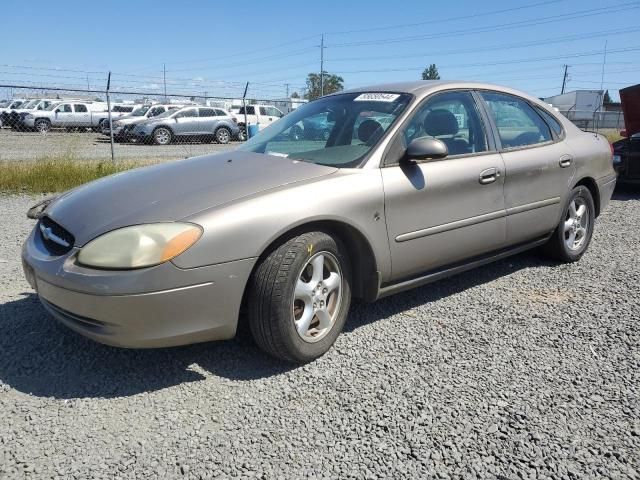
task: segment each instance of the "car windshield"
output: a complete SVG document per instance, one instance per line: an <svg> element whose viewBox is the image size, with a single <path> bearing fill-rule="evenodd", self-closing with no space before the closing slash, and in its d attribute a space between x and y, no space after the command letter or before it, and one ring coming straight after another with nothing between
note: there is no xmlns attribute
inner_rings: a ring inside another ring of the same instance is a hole
<svg viewBox="0 0 640 480"><path fill-rule="evenodd" d="M46 108L44 109L47 111L51 111L55 109L60 103L61 102L54 102L51 104Z"/></svg>
<svg viewBox="0 0 640 480"><path fill-rule="evenodd" d="M18 108L26 102L21 100L17 100L13 102L12 103L12 104L8 107L13 109Z"/></svg>
<svg viewBox="0 0 640 480"><path fill-rule="evenodd" d="M149 110L150 106L142 106L132 111L130 115L133 116L137 117L144 116L148 110Z"/></svg>
<svg viewBox="0 0 640 480"><path fill-rule="evenodd" d="M392 124L406 108L412 96L406 93L360 92L328 96L304 105L267 127L240 147L239 150L286 157L324 165L340 167L356 167L381 139Z"/></svg>
<svg viewBox="0 0 640 480"><path fill-rule="evenodd" d="M33 100L25 103L20 106L21 109L29 109L35 107L39 102L39 100Z"/></svg>

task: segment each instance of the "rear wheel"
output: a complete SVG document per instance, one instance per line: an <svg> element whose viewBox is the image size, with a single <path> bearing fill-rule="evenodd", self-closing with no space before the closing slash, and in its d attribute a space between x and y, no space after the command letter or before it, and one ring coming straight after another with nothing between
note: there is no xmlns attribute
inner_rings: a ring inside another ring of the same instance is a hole
<svg viewBox="0 0 640 480"><path fill-rule="evenodd" d="M230 130L225 127L221 127L216 130L215 135L215 139L217 143L222 144L228 144L231 138L231 134Z"/></svg>
<svg viewBox="0 0 640 480"><path fill-rule="evenodd" d="M162 127L158 127L153 133L153 142L158 145L166 145L170 143L172 139L172 134L169 129Z"/></svg>
<svg viewBox="0 0 640 480"><path fill-rule="evenodd" d="M595 208L593 198L588 188L580 186L573 189L558 226L543 249L548 256L563 262L574 262L580 259L587 249L593 234L595 219Z"/></svg>
<svg viewBox="0 0 640 480"><path fill-rule="evenodd" d="M45 119L39 119L35 121L34 128L39 132L44 133L48 132L51 128L51 122Z"/></svg>
<svg viewBox="0 0 640 480"><path fill-rule="evenodd" d="M247 139L247 135L246 126L242 124L239 126L238 140L240 141L244 141Z"/></svg>
<svg viewBox="0 0 640 480"><path fill-rule="evenodd" d="M284 360L297 363L309 362L321 356L329 350L344 326L349 308L351 296L350 284L351 280L350 266L340 241L323 232L310 232L298 236L283 243L271 252L258 266L248 285L248 300L249 324L252 335L258 346L271 355Z"/></svg>

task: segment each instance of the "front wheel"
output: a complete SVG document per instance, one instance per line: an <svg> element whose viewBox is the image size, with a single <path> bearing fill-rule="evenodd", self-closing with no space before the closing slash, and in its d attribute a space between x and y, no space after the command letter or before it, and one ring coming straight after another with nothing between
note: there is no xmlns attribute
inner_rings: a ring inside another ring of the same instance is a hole
<svg viewBox="0 0 640 480"><path fill-rule="evenodd" d="M156 129L153 133L153 142L158 145L166 145L170 143L172 139L171 131L163 127L161 127Z"/></svg>
<svg viewBox="0 0 640 480"><path fill-rule="evenodd" d="M40 119L36 121L34 126L37 131L41 133L45 133L48 132L51 128L51 124L48 120L44 119Z"/></svg>
<svg viewBox="0 0 640 480"><path fill-rule="evenodd" d="M349 308L351 297L351 270L344 248L339 240L323 232L311 232L300 235L281 244L260 262L248 285L248 301L249 325L253 338L260 348L275 357L294 363L305 363L320 357L330 349L343 328Z"/></svg>
<svg viewBox="0 0 640 480"><path fill-rule="evenodd" d="M578 261L587 249L593 234L595 219L595 208L593 199L589 189L583 186L579 186L573 189L564 210L559 224L546 245L543 247L543 251L549 256L557 260L568 263Z"/></svg>

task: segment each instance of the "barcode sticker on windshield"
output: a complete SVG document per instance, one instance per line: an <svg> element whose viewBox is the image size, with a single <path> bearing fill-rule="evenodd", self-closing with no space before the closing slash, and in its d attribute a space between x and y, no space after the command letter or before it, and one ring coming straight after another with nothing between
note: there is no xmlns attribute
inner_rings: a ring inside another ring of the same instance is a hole
<svg viewBox="0 0 640 480"><path fill-rule="evenodd" d="M399 98L400 94L382 93L363 93L354 99L354 101L371 101L388 102L392 102Z"/></svg>

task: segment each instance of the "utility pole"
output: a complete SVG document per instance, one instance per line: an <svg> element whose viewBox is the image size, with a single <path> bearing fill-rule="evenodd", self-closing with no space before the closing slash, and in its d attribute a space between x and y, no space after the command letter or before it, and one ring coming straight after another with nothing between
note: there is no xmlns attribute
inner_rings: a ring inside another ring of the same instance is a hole
<svg viewBox="0 0 640 480"><path fill-rule="evenodd" d="M566 83L568 75L568 65L565 64L564 67L564 72L562 85L561 94L564 94L565 90Z"/></svg>
<svg viewBox="0 0 640 480"><path fill-rule="evenodd" d="M605 73L605 69L607 53L607 40L605 40L604 51L603 61L602 66L601 79L600 90L603 90L604 78Z"/></svg>
<svg viewBox="0 0 640 480"><path fill-rule="evenodd" d="M163 74L164 92L164 100L166 103L167 99L166 82L166 66L163 62Z"/></svg>
<svg viewBox="0 0 640 480"><path fill-rule="evenodd" d="M289 96L289 88L290 84L289 83L285 83L286 93L286 97L288 100Z"/></svg>
<svg viewBox="0 0 640 480"><path fill-rule="evenodd" d="M324 94L324 48L325 50L324 43L324 34L322 34L321 37L321 43L320 47L321 51L320 60L320 96L322 97Z"/></svg>

